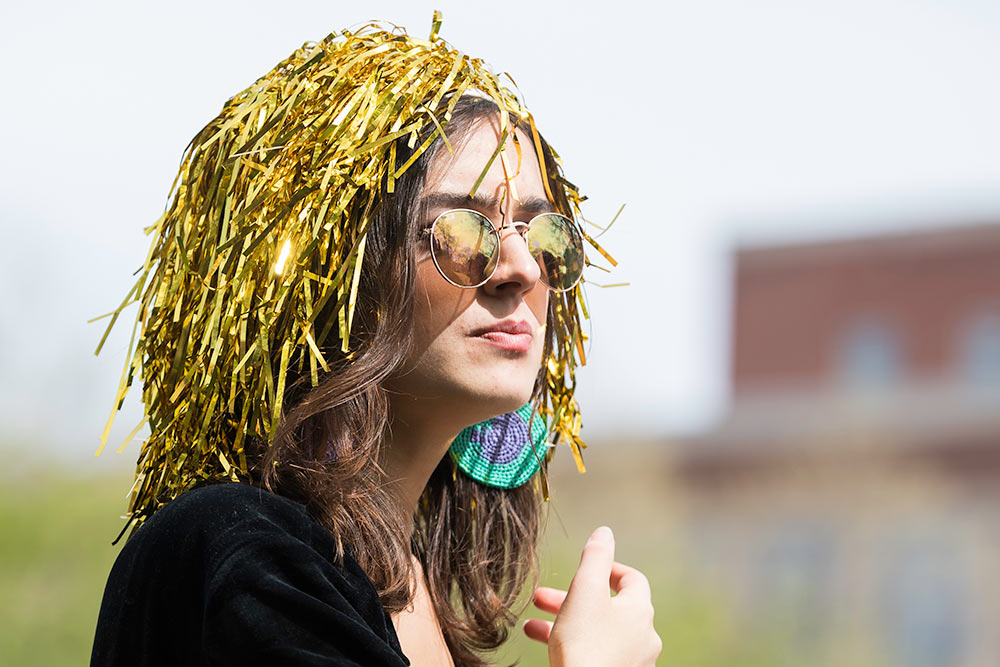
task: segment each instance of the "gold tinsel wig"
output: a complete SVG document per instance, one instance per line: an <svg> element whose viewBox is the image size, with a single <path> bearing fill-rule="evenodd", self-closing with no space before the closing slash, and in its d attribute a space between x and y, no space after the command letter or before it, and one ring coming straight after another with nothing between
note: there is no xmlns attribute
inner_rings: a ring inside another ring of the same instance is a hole
<svg viewBox="0 0 1000 667"><path fill-rule="evenodd" d="M108 331L126 306L140 303L115 404L100 440L104 449L112 423L138 371L143 382L144 419L126 439L126 445L148 420L151 434L142 444L129 509L129 524L138 525L161 505L204 480L250 480L244 441L249 434L269 443L282 411L286 372L291 366L309 372L313 387L329 366L323 350L347 354L359 278L365 267L365 243L372 210L400 176L443 133L455 103L465 93L489 97L500 109L501 145L510 134L512 116L529 129L540 161L541 141L531 114L484 62L455 51L437 35L441 19L437 12L427 41L371 24L305 45L223 106L221 113L196 135L185 152L164 213L146 232L154 237L138 281L112 316ZM568 443L582 472L579 408L574 399L574 367L585 362L579 312L587 316L579 287L551 297L550 316L556 343L545 360L544 399L538 407L556 441ZM581 198L574 185L540 167L548 196L561 187L577 220ZM397 165L396 142L408 136L412 155ZM321 311L332 312L338 313L329 321L316 321ZM588 241L613 263L588 235Z"/></svg>

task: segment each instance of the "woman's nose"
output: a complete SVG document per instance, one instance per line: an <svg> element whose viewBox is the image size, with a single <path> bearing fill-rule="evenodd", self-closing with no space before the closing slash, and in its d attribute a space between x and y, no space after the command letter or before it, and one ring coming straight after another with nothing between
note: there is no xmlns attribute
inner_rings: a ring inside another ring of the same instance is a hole
<svg viewBox="0 0 1000 667"><path fill-rule="evenodd" d="M501 238L500 255L497 266L492 276L482 287L494 293L507 292L521 293L529 291L534 288L540 279L541 272L539 266L530 253L526 242L519 232L519 228L508 227L501 230Z"/></svg>

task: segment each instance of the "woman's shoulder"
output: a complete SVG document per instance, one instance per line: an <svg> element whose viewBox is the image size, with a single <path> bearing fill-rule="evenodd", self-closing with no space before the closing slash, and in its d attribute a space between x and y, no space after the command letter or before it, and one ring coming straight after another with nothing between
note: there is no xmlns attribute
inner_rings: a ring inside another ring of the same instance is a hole
<svg viewBox="0 0 1000 667"><path fill-rule="evenodd" d="M189 512L202 512L215 509L230 510L241 510L261 512L305 512L305 508L300 504L290 499L273 493L263 488L243 483L224 482L206 484L196 487L180 495L153 515L158 516Z"/></svg>
<svg viewBox="0 0 1000 667"><path fill-rule="evenodd" d="M219 483L197 487L182 494L153 513L128 539L119 556L134 570L154 569L160 572L179 568L213 570L234 553L241 551L249 541L266 548L270 543L293 543L333 560L336 552L336 539L313 518L302 504L263 489L240 483Z"/></svg>
<svg viewBox="0 0 1000 667"><path fill-rule="evenodd" d="M342 561L336 560L336 540L297 502L245 484L223 483L191 489L158 510L136 531L123 548L109 578L100 615L94 656L127 655L130 660L108 660L106 664L125 664L140 654L148 658L150 646L180 665L193 656L241 654L254 650L285 664L297 664L304 646L334 656L357 651L360 664L370 664L367 655L380 656L374 664L401 664L398 641L380 604L377 590L346 547ZM134 664L162 664L138 659Z"/></svg>
<svg viewBox="0 0 1000 667"><path fill-rule="evenodd" d="M241 483L215 483L197 487L182 494L156 511L136 534L140 534L147 526L155 526L160 529L172 527L176 524L186 524L188 528L194 526L207 530L223 530L246 520L273 520L294 525L311 519L305 507L299 503L261 488Z"/></svg>
<svg viewBox="0 0 1000 667"><path fill-rule="evenodd" d="M260 488L240 483L216 483L195 488L182 494L159 509L129 538L119 558L127 567L130 577L142 581L147 574L161 580L165 575L184 576L195 574L209 586L215 580L235 577L240 570L252 570L290 558L315 560L328 576L338 581L342 579L369 581L354 559L349 545L343 544L342 557L338 558L337 540L300 503Z"/></svg>
<svg viewBox="0 0 1000 667"><path fill-rule="evenodd" d="M200 544L209 544L215 540L242 531L288 533L304 539L325 541L324 537L333 539L308 512L302 504L260 488L240 483L217 483L194 488L182 494L159 509L139 528L129 541L169 541L175 544L189 542L193 539Z"/></svg>

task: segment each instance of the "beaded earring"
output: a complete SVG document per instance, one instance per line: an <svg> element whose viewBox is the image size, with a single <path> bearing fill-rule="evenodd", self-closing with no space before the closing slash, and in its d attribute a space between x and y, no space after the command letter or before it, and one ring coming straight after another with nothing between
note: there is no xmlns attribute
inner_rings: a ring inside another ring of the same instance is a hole
<svg viewBox="0 0 1000 667"><path fill-rule="evenodd" d="M525 483L538 472L546 453L547 429L543 418L534 413L529 402L516 411L497 416L466 428L453 441L449 450L450 456L465 474L486 485L501 488L515 488Z"/></svg>

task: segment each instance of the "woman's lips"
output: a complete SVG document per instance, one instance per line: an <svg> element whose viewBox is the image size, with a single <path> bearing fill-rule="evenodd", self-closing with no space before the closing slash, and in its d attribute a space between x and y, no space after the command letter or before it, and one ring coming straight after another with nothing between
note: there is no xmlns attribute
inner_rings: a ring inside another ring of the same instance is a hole
<svg viewBox="0 0 1000 667"><path fill-rule="evenodd" d="M531 348L533 333L532 327L527 322L519 321L505 320L494 325L475 331L472 336L501 349L512 351L524 352Z"/></svg>
<svg viewBox="0 0 1000 667"><path fill-rule="evenodd" d="M531 348L532 336L530 333L522 333L514 334L501 331L490 331L477 335L476 337L504 350L524 352Z"/></svg>

